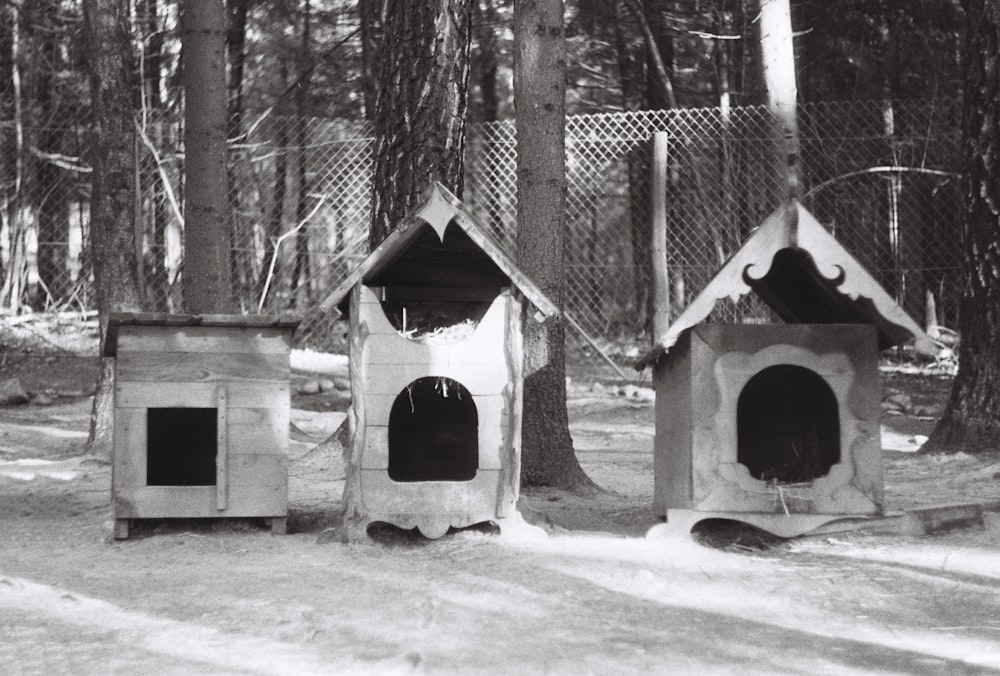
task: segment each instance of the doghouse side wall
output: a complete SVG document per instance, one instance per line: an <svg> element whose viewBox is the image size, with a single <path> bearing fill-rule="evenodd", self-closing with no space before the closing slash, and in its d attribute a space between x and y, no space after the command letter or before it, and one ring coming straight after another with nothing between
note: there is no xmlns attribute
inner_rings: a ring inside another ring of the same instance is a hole
<svg viewBox="0 0 1000 676"><path fill-rule="evenodd" d="M654 510L658 516L665 516L668 508L685 508L690 506L692 491L692 395L693 389L690 353L692 349L691 332L684 332L668 354L661 358L654 367L655 408L654 465Z"/></svg>
<svg viewBox="0 0 1000 676"><path fill-rule="evenodd" d="M290 331L277 328L241 327L120 326L116 360L113 482L116 518L244 516L283 516L287 510L287 463L289 412L289 371ZM228 487L225 510L218 510L217 486L146 486L147 408L217 408L220 388L225 392L226 483Z"/></svg>

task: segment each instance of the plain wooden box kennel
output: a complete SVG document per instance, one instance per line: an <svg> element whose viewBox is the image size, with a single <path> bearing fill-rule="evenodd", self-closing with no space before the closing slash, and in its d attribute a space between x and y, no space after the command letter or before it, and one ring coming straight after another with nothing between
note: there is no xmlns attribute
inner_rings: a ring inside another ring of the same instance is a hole
<svg viewBox="0 0 1000 676"><path fill-rule="evenodd" d="M701 520L716 518L743 521L783 536L799 535L830 522L879 516L884 511L880 435L879 351L912 339L921 352L934 353L933 343L847 251L800 205L793 203L775 212L737 251L658 340L657 346L639 360L638 367L653 364L656 393L656 435L654 445L654 510L677 528L688 528ZM737 299L753 291L770 309L776 321L755 326L706 322L720 299Z"/></svg>
<svg viewBox="0 0 1000 676"><path fill-rule="evenodd" d="M128 538L130 519L252 517L269 517L273 532L284 533L287 510L287 461L289 418L289 352L296 321L261 315L181 315L125 313L110 316L103 354L115 358L112 500L116 539Z"/></svg>
<svg viewBox="0 0 1000 676"><path fill-rule="evenodd" d="M520 434L522 375L521 326L525 301L533 306L540 321L558 310L520 271L489 234L473 220L459 200L438 184L371 254L330 295L323 306L349 312L352 403L349 416L351 442L343 501L348 537L362 537L370 523L381 522L408 529L416 528L428 538L444 536L448 529L492 521L502 529L520 523L516 508L520 476Z"/></svg>

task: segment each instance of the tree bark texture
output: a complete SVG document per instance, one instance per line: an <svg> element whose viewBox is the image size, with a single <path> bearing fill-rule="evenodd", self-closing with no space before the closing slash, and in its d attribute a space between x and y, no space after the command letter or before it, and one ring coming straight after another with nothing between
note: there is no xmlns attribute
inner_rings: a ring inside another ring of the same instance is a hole
<svg viewBox="0 0 1000 676"><path fill-rule="evenodd" d="M34 191L37 196L38 230L37 258L39 285L29 291L34 309L46 309L48 293L53 299L65 296L68 277L66 273L66 250L63 243L68 239L68 206L59 188L63 171L52 162L43 159L35 163ZM58 154L62 151L62 130L52 122L60 119L60 102L54 75L62 71L58 37L58 26L55 16L57 8L48 3L26 3L29 9L28 20L35 28L40 45L36 54L34 86L38 118L44 126L38 133L37 142L39 148L43 153Z"/></svg>
<svg viewBox="0 0 1000 676"><path fill-rule="evenodd" d="M244 166L248 160L244 148L245 141L242 137L244 84L246 53L246 37L248 6L249 0L226 0L227 30L226 42L228 75L227 82L227 140L234 144L230 164L234 166ZM242 201L238 181L231 179L228 183L228 224L231 241L235 244L230 254L231 276L236 297L236 305L242 308L253 304L255 281L251 278L254 265L253 253L239 244L252 236L252 232L246 233L248 222L240 217Z"/></svg>
<svg viewBox="0 0 1000 676"><path fill-rule="evenodd" d="M386 0L382 42L379 59L379 86L374 122L376 143L369 244L373 249L415 205L435 182L440 182L460 197L463 185L463 164L471 35L471 0L428 0L416 3L403 0Z"/></svg>
<svg viewBox="0 0 1000 676"><path fill-rule="evenodd" d="M565 234L565 83L566 61L562 0L516 0L514 7L514 93L516 112L518 211L517 257L520 268L558 305L562 308L565 288L564 256ZM569 432L566 405L564 328L561 318L554 317L541 324L528 312L524 322L524 405L522 423L522 484L578 489L592 485L577 461Z"/></svg>
<svg viewBox="0 0 1000 676"><path fill-rule="evenodd" d="M107 319L110 312L140 310L138 267L134 237L135 162L134 145L135 139L130 35L128 0L85 0L83 5L85 33L88 44L90 85L94 121L93 166L90 210L91 250L102 339L106 335ZM103 359L91 416L88 451L108 459L111 454L113 387L113 364L111 359Z"/></svg>
<svg viewBox="0 0 1000 676"><path fill-rule="evenodd" d="M185 102L185 209L185 257L183 279L186 310L191 313L227 313L233 310L227 211L228 204L226 150L227 112L226 67L226 12L223 0L184 0L182 19L182 49L184 57L183 79Z"/></svg>
<svg viewBox="0 0 1000 676"><path fill-rule="evenodd" d="M979 452L1000 449L1000 348L1000 245L1000 59L1000 0L966 0L965 5L968 24L965 66L965 85L962 128L964 176L964 231L963 295L960 311L960 329L959 368L946 411L926 446L928 450Z"/></svg>

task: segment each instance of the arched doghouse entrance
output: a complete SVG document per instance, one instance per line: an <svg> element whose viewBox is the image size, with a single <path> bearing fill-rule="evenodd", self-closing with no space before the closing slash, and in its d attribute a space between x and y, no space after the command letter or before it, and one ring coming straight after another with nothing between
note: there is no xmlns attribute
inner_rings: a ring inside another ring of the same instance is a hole
<svg viewBox="0 0 1000 676"><path fill-rule="evenodd" d="M799 366L784 364L765 368L751 378L740 393L737 405L737 461L747 467L753 478L781 483L809 482L826 475L834 464L840 462L840 429L838 404L835 394L821 376L809 369Z"/></svg>
<svg viewBox="0 0 1000 676"><path fill-rule="evenodd" d="M454 380L442 377L423 377L412 382L396 397L390 412L388 438L388 473L391 480L399 482L452 481L468 481L475 478L478 468L478 414L473 398L466 388Z"/></svg>

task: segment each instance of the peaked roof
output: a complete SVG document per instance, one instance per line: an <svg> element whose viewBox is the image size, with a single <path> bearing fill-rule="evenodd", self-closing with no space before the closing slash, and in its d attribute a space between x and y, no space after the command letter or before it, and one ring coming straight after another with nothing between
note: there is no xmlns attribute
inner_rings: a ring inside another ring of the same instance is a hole
<svg viewBox="0 0 1000 676"><path fill-rule="evenodd" d="M669 351L685 330L703 321L712 311L718 301L728 297L734 301L754 290L783 321L790 323L867 323L876 326L880 350L914 339L917 352L930 356L937 355L936 345L856 259L830 234L806 208L794 201L774 212L722 267L701 292L674 321L651 349L637 361L636 368L640 370Z"/></svg>
<svg viewBox="0 0 1000 676"><path fill-rule="evenodd" d="M320 304L320 311L336 310L355 285L377 278L398 260L403 253L417 242L425 223L433 229L443 243L446 229L453 223L459 227L479 249L488 256L511 282L544 317L559 315L559 309L518 267L514 261L500 246L489 232L482 228L466 209L463 203L440 183L434 183L420 205L408 214L393 230Z"/></svg>

